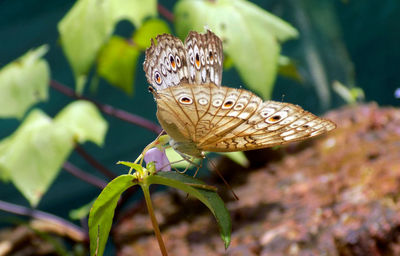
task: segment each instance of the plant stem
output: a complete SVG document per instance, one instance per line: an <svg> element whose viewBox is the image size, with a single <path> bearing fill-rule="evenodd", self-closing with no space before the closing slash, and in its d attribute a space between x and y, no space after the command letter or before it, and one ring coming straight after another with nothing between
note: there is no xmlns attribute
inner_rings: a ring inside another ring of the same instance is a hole
<svg viewBox="0 0 400 256"><path fill-rule="evenodd" d="M154 230L156 238L157 238L160 249L161 252L163 256L167 256L168 255L163 241L157 220L155 216L153 208L149 191L149 186L150 185L145 182L141 183L139 183L143 191L143 192L148 210L151 220Z"/></svg>
<svg viewBox="0 0 400 256"><path fill-rule="evenodd" d="M166 8L162 5L160 4L157 5L159 13L163 16L170 22L174 22L174 16L172 12L171 12Z"/></svg>
<svg viewBox="0 0 400 256"><path fill-rule="evenodd" d="M114 107L109 105L100 103L83 96L77 95L73 90L66 86L55 80L50 80L50 86L56 90L70 97L77 99L81 99L89 101L96 105L101 111L109 115L130 123L140 126L149 130L157 134L158 134L163 130L160 126L142 117Z"/></svg>
<svg viewBox="0 0 400 256"><path fill-rule="evenodd" d="M63 166L63 169L70 173L76 177L84 181L97 187L101 189L103 189L106 187L107 183L97 177L83 171L79 168L71 163L67 161L66 161Z"/></svg>
<svg viewBox="0 0 400 256"><path fill-rule="evenodd" d="M68 236L76 241L83 241L87 239L87 232L83 229L68 221L52 214L41 211L23 206L18 205L0 200L0 210L11 213L23 216L26 216L40 220L46 221L48 222L57 223L63 227L64 227L65 232Z"/></svg>
<svg viewBox="0 0 400 256"><path fill-rule="evenodd" d="M116 175L109 170L103 165L99 162L86 151L83 147L78 144L76 144L75 147L75 151L84 159L91 165L101 172L102 174L106 176L111 180L117 177L117 175Z"/></svg>

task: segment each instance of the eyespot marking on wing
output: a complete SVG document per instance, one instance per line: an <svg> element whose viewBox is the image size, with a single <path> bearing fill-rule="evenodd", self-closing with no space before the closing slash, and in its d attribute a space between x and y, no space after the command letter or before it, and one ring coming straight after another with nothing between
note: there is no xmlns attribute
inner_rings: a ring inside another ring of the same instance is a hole
<svg viewBox="0 0 400 256"><path fill-rule="evenodd" d="M154 73L154 79L157 84L160 85L162 82L161 74L156 70Z"/></svg>
<svg viewBox="0 0 400 256"><path fill-rule="evenodd" d="M184 95L186 96L182 96L179 98L179 102L186 105L189 105L193 103L193 99L191 97Z"/></svg>
<svg viewBox="0 0 400 256"><path fill-rule="evenodd" d="M229 109L233 107L234 103L234 101L230 99L229 99L225 101L222 107L222 109Z"/></svg>
<svg viewBox="0 0 400 256"><path fill-rule="evenodd" d="M171 64L172 70L175 71L176 71L176 63L173 55L170 53L169 56L169 60Z"/></svg>
<svg viewBox="0 0 400 256"><path fill-rule="evenodd" d="M198 101L199 104L204 106L205 105L209 104L208 103L208 100L205 98L200 98Z"/></svg>

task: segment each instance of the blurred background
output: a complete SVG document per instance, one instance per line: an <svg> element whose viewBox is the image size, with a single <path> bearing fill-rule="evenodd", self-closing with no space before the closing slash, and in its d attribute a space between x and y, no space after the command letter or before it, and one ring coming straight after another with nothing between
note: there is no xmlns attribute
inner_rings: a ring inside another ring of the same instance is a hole
<svg viewBox="0 0 400 256"><path fill-rule="evenodd" d="M400 87L399 69L400 51L400 2L396 0L373 1L333 0L271 0L252 2L288 22L299 31L299 38L284 42L281 53L292 60L297 71L288 75L279 74L274 84L272 99L285 101L301 105L304 109L320 114L348 103L334 88L333 81L338 81L348 88L358 88L357 98L368 102L373 101L381 105L400 106L400 99L395 97L395 90ZM52 78L73 89L75 82L71 68L61 49L57 24L76 2L70 0L58 1L0 0L0 68L14 60L29 50L46 43L51 47L45 58L50 66ZM120 160L133 161L147 144L155 138L155 134L143 128L122 121L103 114L109 124L109 128L103 148L88 142L82 146L98 160L116 174L126 173L126 168L114 164ZM134 79L134 91L132 95L128 95L100 79L96 91L87 86L84 95L103 103L108 104L157 122L155 114L156 106L152 96L147 90L148 84L141 66L145 56L141 54ZM100 193L99 189L85 183L62 170L38 206L39 209L68 219L69 211L90 202ZM52 117L73 100L50 87L49 101L36 105ZM28 206L27 202L11 183L0 183L0 200ZM245 86L234 67L224 71L222 84L231 87ZM0 139L10 135L21 122L15 119L0 119ZM68 160L82 169L100 177L93 168L74 151ZM114 33L128 38L136 28L129 22L123 21L118 24ZM14 216L0 211L0 222L4 225ZM172 12L175 1L158 1L161 5ZM173 23L169 22L171 31L175 34Z"/></svg>

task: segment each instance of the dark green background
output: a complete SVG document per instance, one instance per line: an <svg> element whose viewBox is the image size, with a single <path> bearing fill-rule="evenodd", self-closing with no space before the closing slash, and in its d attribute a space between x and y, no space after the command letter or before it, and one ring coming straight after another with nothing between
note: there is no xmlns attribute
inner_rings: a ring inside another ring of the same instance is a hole
<svg viewBox="0 0 400 256"><path fill-rule="evenodd" d="M322 58L326 61L328 74L331 79L339 79L343 82L348 82L354 79L356 85L364 89L367 101L375 101L382 105L399 105L400 100L393 97L394 89L400 86L399 74L400 70L400 5L398 0L376 1L377 0L319 1L303 1L314 41L321 53ZM36 1L0 0L0 67L19 57L30 49L48 43L51 49L45 57L50 65L52 78L72 87L74 82L71 70L61 50L58 40L57 24L72 6L74 1L56 1L46 0ZM118 174L125 172L125 168L114 164L119 160L134 160L140 152L154 137L152 133L143 129L104 115L109 123L109 129L104 147L100 148L88 143L83 146L94 155L104 164ZM44 196L38 208L67 218L69 210L76 208L90 201L101 191L73 177L62 170L48 193ZM100 101L156 121L155 114L156 109L151 94L147 92L147 86L142 69L142 55L135 80L135 95L131 97L101 82L97 92L93 94L88 90L84 91L86 95ZM289 79L280 77L276 81L273 98L280 101L284 95L285 101L302 105L305 109L318 113L322 112L314 88L308 83L301 85ZM257 1L257 4L288 21L298 28L296 13L293 9L293 1L274 1ZM48 101L37 105L52 117L72 100L50 88L50 97ZM283 54L298 60L300 72L306 69L301 38L284 44ZM354 66L354 77L343 72L343 68L336 63L333 49L337 44L341 45ZM12 185L0 183L0 200L27 205L26 201ZM332 14L338 22L330 29L337 30L335 38L326 38L317 27L323 25L325 12ZM18 120L4 119L0 121L0 139L9 135L20 125ZM238 86L243 84L233 68L224 73L223 85ZM93 169L74 152L68 160L85 170L95 174ZM116 29L118 34L129 36L135 28L127 22L121 22ZM332 109L344 104L339 97L333 95ZM163 0L161 3L171 10L174 4ZM11 216L0 212L0 217Z"/></svg>

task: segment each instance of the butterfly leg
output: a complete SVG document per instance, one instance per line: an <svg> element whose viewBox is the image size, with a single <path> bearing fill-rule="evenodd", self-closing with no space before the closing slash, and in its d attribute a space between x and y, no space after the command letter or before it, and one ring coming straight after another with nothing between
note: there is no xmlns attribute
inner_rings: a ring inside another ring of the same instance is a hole
<svg viewBox="0 0 400 256"><path fill-rule="evenodd" d="M192 157L192 159L186 155L178 151L176 151L183 159L189 163L185 169L184 171L178 171L178 172L183 174L184 173L187 171L190 166L190 164L196 166L197 168L196 173L197 175L197 172L201 166L201 164L199 165L194 162L193 159L195 159L195 157Z"/></svg>

